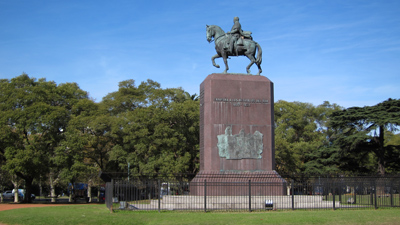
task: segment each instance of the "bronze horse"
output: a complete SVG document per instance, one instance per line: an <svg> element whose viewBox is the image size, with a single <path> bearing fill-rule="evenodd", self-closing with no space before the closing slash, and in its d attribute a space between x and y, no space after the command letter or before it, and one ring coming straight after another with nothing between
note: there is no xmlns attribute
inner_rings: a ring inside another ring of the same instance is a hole
<svg viewBox="0 0 400 225"><path fill-rule="evenodd" d="M260 45L256 42L250 39L243 39L243 45L234 45L234 49L232 53L227 52L224 48L225 43L229 38L225 33L219 26L213 25L206 25L207 29L207 41L211 43L214 37L215 47L217 54L212 57L212 62L214 67L220 68L220 66L215 63L215 59L222 57L225 64L225 69L224 74L229 70L227 59L230 56L239 56L243 55L248 57L251 62L246 68L247 73L250 74L250 67L255 63L259 70L257 75L260 75L262 71L261 67L262 57L262 50ZM257 57L255 57L256 49L258 49Z"/></svg>

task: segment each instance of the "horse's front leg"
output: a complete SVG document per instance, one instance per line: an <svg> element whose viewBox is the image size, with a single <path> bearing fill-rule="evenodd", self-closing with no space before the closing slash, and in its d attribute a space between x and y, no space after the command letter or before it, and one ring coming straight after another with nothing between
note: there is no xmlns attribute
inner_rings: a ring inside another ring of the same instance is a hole
<svg viewBox="0 0 400 225"><path fill-rule="evenodd" d="M223 73L228 73L226 72L230 69L229 68L227 60L227 56L226 55L222 55L225 66L226 69L225 70Z"/></svg>
<svg viewBox="0 0 400 225"><path fill-rule="evenodd" d="M220 66L219 65L215 63L215 59L218 58L222 57L218 54L214 55L212 58L212 62L213 66L217 67L215 68L220 68Z"/></svg>

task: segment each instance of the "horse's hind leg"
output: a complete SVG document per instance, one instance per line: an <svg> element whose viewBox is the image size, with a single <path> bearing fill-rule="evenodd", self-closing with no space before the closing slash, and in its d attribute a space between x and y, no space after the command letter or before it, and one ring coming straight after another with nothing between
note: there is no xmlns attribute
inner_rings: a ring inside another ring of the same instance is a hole
<svg viewBox="0 0 400 225"><path fill-rule="evenodd" d="M250 63L246 68L247 73L249 74L251 73L250 68L256 61L254 56L251 54L246 54L246 55L249 59L251 61Z"/></svg>
<svg viewBox="0 0 400 225"><path fill-rule="evenodd" d="M257 75L260 75L262 73L261 64L262 63L256 63L257 67L258 67L259 71Z"/></svg>

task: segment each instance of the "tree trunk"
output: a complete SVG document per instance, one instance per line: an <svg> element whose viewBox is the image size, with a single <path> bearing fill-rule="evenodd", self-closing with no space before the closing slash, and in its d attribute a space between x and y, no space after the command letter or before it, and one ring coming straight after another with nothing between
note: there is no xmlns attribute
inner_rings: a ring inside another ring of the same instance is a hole
<svg viewBox="0 0 400 225"><path fill-rule="evenodd" d="M383 126L379 126L379 136L378 140L379 148L377 153L378 159L378 173L383 177L385 174L385 157L384 138L384 128ZM384 196L385 192L384 191L384 183L379 179L378 178L376 185L376 192L378 196Z"/></svg>
<svg viewBox="0 0 400 225"><path fill-rule="evenodd" d="M51 172L49 175L50 190L51 202L54 202L52 203L56 202L56 197L55 186L54 173Z"/></svg>
<svg viewBox="0 0 400 225"><path fill-rule="evenodd" d="M88 202L91 202L92 201L91 188L92 190L91 181L89 181L88 186L87 192Z"/></svg>
<svg viewBox="0 0 400 225"><path fill-rule="evenodd" d="M13 191L14 189L14 203L18 203L19 202L18 189L19 188L15 188L15 185Z"/></svg>
<svg viewBox="0 0 400 225"><path fill-rule="evenodd" d="M18 189L19 183L17 179L19 179L15 176L13 180L12 181L14 187L13 191L14 189L14 202L17 203L18 203Z"/></svg>
<svg viewBox="0 0 400 225"><path fill-rule="evenodd" d="M17 202L18 200L18 184L17 177L18 177L24 180L25 184L25 191L23 203L29 203L32 201L31 197L32 189L33 177L29 176L27 176L17 171L15 181L12 181L16 190L16 197L13 202Z"/></svg>
<svg viewBox="0 0 400 225"><path fill-rule="evenodd" d="M100 202L100 195L101 193L100 188L102 187L98 186L97 195L97 201Z"/></svg>
<svg viewBox="0 0 400 225"><path fill-rule="evenodd" d="M2 203L4 199L3 198L2 192L3 193L4 192L4 188L1 186L2 188L0 190L0 203Z"/></svg>
<svg viewBox="0 0 400 225"><path fill-rule="evenodd" d="M38 191L40 191L39 196L39 198L42 197L42 184L40 179L39 186L40 190Z"/></svg>
<svg viewBox="0 0 400 225"><path fill-rule="evenodd" d="M378 151L379 153L377 154L378 158L378 173L382 176L386 175L385 174L385 156L384 139L384 126L379 126L379 137L378 141L379 147Z"/></svg>
<svg viewBox="0 0 400 225"><path fill-rule="evenodd" d="M30 177L25 179L25 191L24 202L27 203L31 203L32 201L31 195L32 193L32 188L33 178Z"/></svg>

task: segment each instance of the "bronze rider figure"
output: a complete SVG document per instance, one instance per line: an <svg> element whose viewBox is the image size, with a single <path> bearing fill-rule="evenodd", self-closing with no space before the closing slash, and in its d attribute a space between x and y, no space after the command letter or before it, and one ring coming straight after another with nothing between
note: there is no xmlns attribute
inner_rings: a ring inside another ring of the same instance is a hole
<svg viewBox="0 0 400 225"><path fill-rule="evenodd" d="M241 28L241 24L239 23L239 19L238 17L234 17L234 24L230 32L227 32L228 35L230 35L229 44L226 48L230 54L235 55L237 54L233 54L233 50L234 44L242 35L243 37L243 32Z"/></svg>

